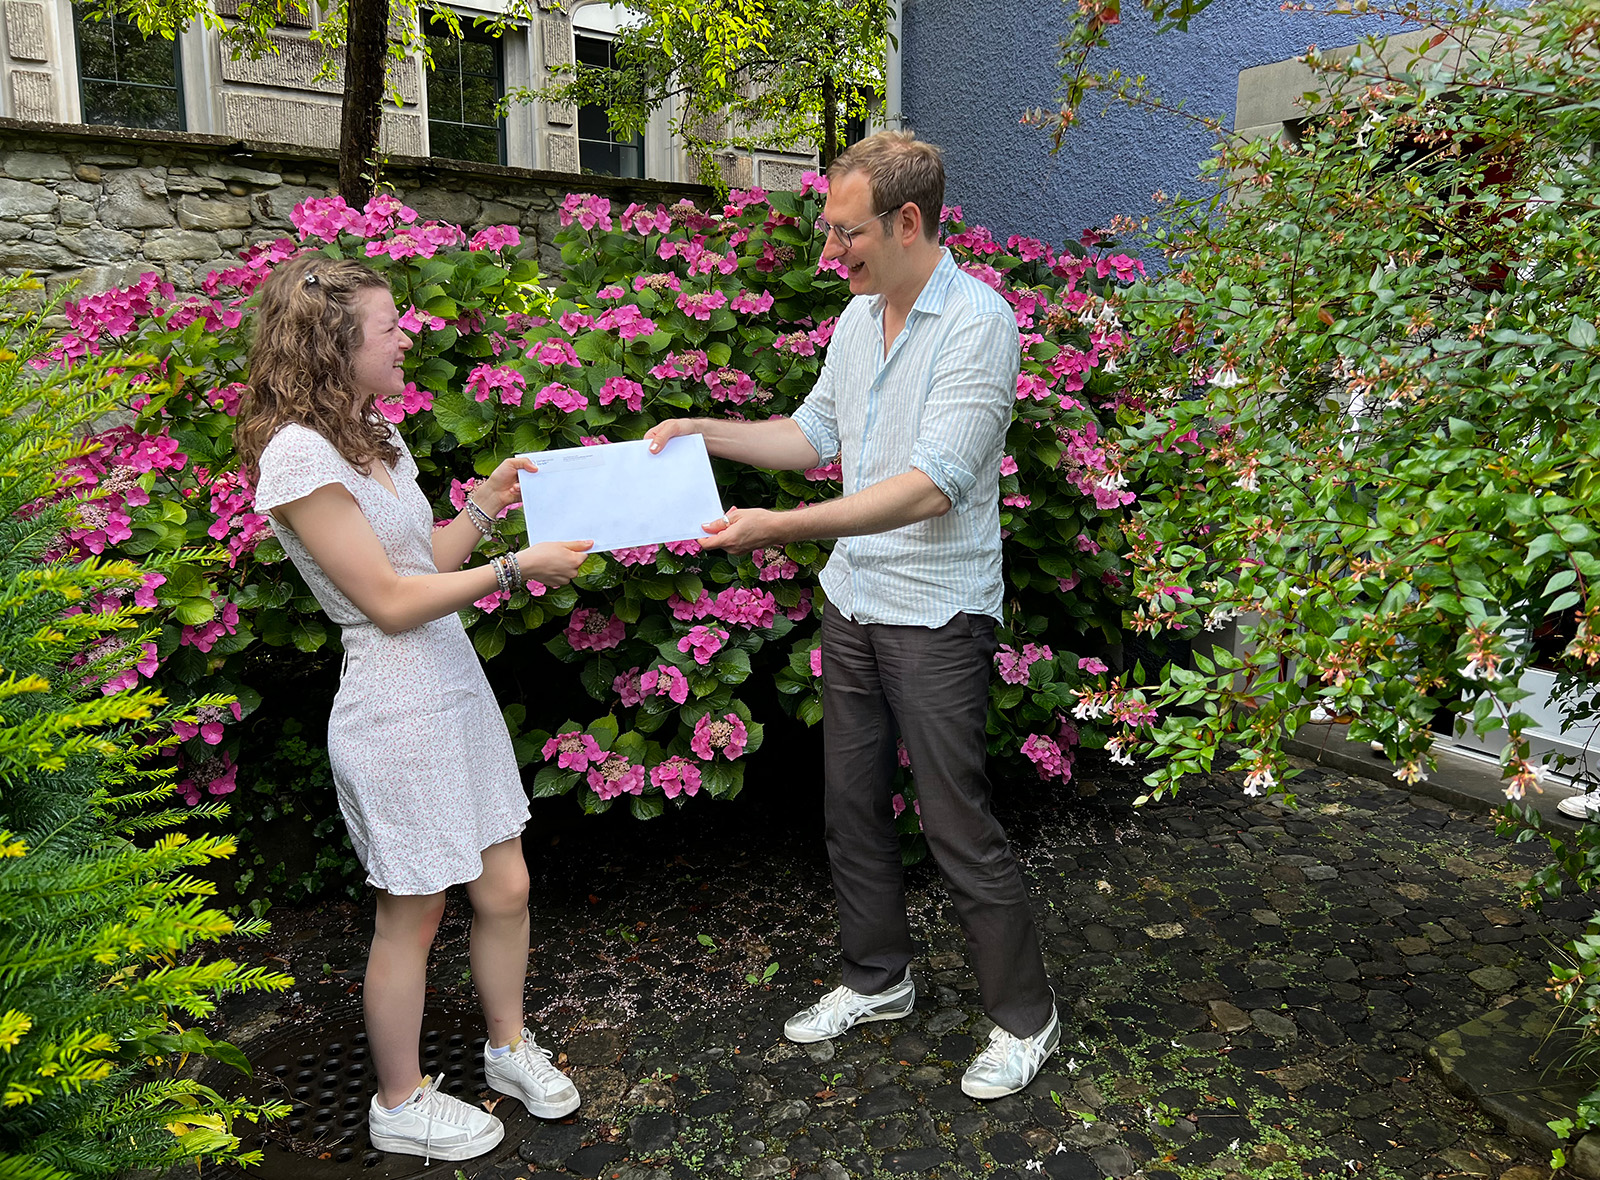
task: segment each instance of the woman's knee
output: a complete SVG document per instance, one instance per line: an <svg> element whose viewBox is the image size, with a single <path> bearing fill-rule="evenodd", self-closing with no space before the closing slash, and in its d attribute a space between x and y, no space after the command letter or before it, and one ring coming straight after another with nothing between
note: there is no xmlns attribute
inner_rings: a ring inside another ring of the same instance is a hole
<svg viewBox="0 0 1600 1180"><path fill-rule="evenodd" d="M425 951L431 945L443 916L446 902L445 894L441 893L424 896L402 896L380 893L377 905L375 928L375 938L405 943L420 947Z"/></svg>
<svg viewBox="0 0 1600 1180"><path fill-rule="evenodd" d="M468 886L468 890L475 914L488 918L504 918L526 913L529 901L530 882L526 866L519 852L515 857L504 855L484 858L484 873Z"/></svg>

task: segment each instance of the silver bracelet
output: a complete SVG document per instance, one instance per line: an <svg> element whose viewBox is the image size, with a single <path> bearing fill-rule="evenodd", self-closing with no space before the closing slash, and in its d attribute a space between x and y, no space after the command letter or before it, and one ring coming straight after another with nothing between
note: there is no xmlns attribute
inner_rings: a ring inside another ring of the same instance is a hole
<svg viewBox="0 0 1600 1180"><path fill-rule="evenodd" d="M505 560L513 586L517 589L525 587L527 579L523 572L518 558L515 552L505 554Z"/></svg>
<svg viewBox="0 0 1600 1180"><path fill-rule="evenodd" d="M506 567L506 560L504 555L498 555L491 559L490 564L495 576L498 590L509 596L511 592L511 576L509 571Z"/></svg>
<svg viewBox="0 0 1600 1180"><path fill-rule="evenodd" d="M465 512L469 520L484 537L494 537L498 535L498 529L495 521L469 495L465 497Z"/></svg>

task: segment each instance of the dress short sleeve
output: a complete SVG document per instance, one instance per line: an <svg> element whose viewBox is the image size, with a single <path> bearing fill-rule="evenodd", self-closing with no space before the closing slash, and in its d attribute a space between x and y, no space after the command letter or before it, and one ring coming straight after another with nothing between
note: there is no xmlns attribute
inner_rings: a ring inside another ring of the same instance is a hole
<svg viewBox="0 0 1600 1180"><path fill-rule="evenodd" d="M255 512L266 514L275 507L303 498L321 487L336 483L346 486L355 495L356 487L352 481L358 474L331 443L316 432L298 424L285 424L271 440L261 455L255 495Z"/></svg>

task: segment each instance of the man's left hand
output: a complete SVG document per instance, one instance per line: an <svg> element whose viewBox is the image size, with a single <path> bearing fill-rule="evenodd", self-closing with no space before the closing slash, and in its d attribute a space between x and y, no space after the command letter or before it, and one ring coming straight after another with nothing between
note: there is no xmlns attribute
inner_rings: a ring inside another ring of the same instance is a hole
<svg viewBox="0 0 1600 1180"><path fill-rule="evenodd" d="M782 528L784 514L761 509L746 509L730 508L724 516L701 526L710 536L700 538L702 549L721 548L732 554L745 554L761 548L783 545L788 540Z"/></svg>

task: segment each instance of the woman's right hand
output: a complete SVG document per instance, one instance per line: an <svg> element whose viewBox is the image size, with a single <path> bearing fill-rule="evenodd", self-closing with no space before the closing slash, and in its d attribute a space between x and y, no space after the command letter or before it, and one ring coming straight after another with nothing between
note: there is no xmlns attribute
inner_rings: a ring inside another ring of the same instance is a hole
<svg viewBox="0 0 1600 1180"><path fill-rule="evenodd" d="M574 578L586 559L593 542L585 541L543 542L524 549L517 554L517 560L525 580L537 581L548 587L562 587Z"/></svg>

